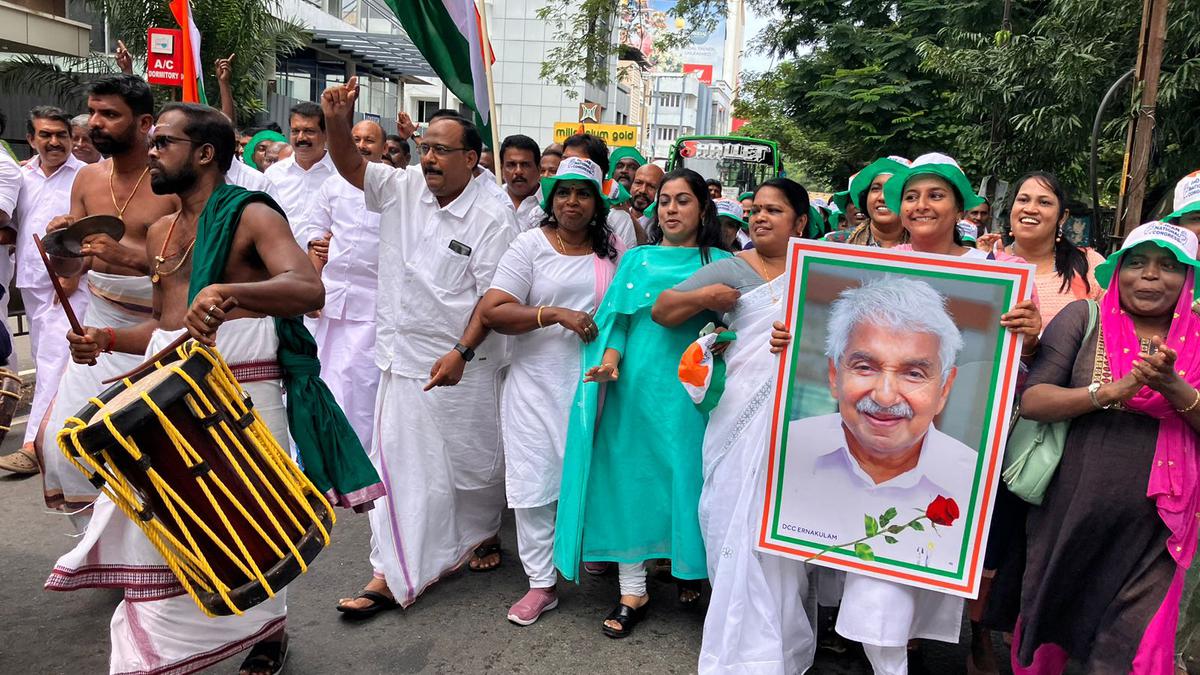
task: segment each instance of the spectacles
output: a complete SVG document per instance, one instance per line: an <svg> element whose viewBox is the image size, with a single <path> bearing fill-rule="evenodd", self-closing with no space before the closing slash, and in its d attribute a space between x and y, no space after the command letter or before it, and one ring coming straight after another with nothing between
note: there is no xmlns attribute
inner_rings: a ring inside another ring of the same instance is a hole
<svg viewBox="0 0 1200 675"><path fill-rule="evenodd" d="M468 148L462 147L450 147L442 145L416 144L418 155L423 156L432 151L438 157L446 157L453 152L459 152L468 150Z"/></svg>
<svg viewBox="0 0 1200 675"><path fill-rule="evenodd" d="M165 135L156 135L151 139L151 143L155 150L162 151L171 145L181 143L197 144L200 142L190 139L182 138Z"/></svg>

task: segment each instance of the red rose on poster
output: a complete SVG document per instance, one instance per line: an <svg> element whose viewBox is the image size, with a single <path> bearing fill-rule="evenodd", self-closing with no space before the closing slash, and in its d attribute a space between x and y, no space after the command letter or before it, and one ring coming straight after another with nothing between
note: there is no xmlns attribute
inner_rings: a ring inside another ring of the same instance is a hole
<svg viewBox="0 0 1200 675"><path fill-rule="evenodd" d="M934 525L951 526L953 522L959 518L960 514L959 508L954 499L939 495L928 505L925 515Z"/></svg>

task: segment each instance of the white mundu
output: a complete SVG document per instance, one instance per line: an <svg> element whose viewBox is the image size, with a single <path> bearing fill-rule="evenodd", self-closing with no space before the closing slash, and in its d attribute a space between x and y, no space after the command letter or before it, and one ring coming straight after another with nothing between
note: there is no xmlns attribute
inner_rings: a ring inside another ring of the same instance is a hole
<svg viewBox="0 0 1200 675"><path fill-rule="evenodd" d="M300 241L306 230L310 213L315 203L315 197L324 181L338 174L329 153L325 152L320 160L306 170L297 163L295 155L280 160L267 169L263 174L274 184L276 192L271 194L283 209L293 233L302 250L307 250L308 241Z"/></svg>
<svg viewBox="0 0 1200 675"><path fill-rule="evenodd" d="M90 397L105 389L102 381L124 373L141 363L142 355L115 352L99 354L95 366L70 362L65 369L57 395L50 409L43 439L43 467L44 497L48 507L80 510L94 500L99 491L57 450L56 433L64 427L66 419L82 409ZM89 271L81 284L87 288L89 295L86 314L81 318L81 325L110 327L116 329L128 327L144 322L152 317L152 285L148 276L134 277ZM73 519L79 528L86 524L87 511Z"/></svg>
<svg viewBox="0 0 1200 675"><path fill-rule="evenodd" d="M434 363L452 349L465 331L478 300L489 287L498 262L517 232L512 208L502 208L472 179L458 197L442 208L427 187L421 169L393 168L377 163L367 164L364 182L367 209L381 214L377 311L376 365L382 370L377 400L371 456L388 492L370 513L373 546L371 559L376 575L384 578L398 602L405 606L445 573L466 562L474 547L497 533L504 504L503 461L499 432L498 391L508 346L503 336L491 335L478 347L459 384L422 391Z"/></svg>
<svg viewBox="0 0 1200 675"><path fill-rule="evenodd" d="M286 587L270 599L236 616L209 618L203 614L141 529L121 512L105 494L97 498L88 528L73 550L60 557L44 587L49 590L66 591L88 588L123 588L127 597L116 606L110 625L110 673L140 673L155 674L196 672L233 655L277 631L286 621ZM286 448L288 435L282 383L277 370L264 369L262 364L275 361L278 343L273 317L236 319L222 324L216 344L276 440ZM155 330L145 355L155 354L184 331ZM253 368L259 377L238 374L241 366ZM132 355L138 363L143 357Z"/></svg>
<svg viewBox="0 0 1200 675"><path fill-rule="evenodd" d="M16 215L17 230L16 251L16 286L20 290L26 314L29 320L30 346L37 373L34 396L26 425L24 443L32 443L57 389L64 370L70 359L69 344L64 337L70 328L65 312L56 299L51 281L33 239L33 235L45 236L47 224L55 217L70 212L71 189L78 171L87 165L68 153L67 160L48 176L43 172L40 155L35 155L22 169L22 188ZM78 317L85 312L88 300L87 289L77 288L68 299Z"/></svg>
<svg viewBox="0 0 1200 675"><path fill-rule="evenodd" d="M373 359L376 336L376 294L378 279L380 215L367 210L363 191L356 188L338 174L326 180L316 198L305 238L312 240L331 232L328 260L321 272L326 294L315 334L321 366L321 376L338 402L365 448L371 447L374 407L380 372Z"/></svg>

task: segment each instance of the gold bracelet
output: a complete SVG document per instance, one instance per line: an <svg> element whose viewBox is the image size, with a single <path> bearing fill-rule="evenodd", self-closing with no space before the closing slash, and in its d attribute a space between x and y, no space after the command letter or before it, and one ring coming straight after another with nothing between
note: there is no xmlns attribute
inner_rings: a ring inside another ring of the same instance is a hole
<svg viewBox="0 0 1200 675"><path fill-rule="evenodd" d="M1195 389L1196 394L1193 401L1190 405L1185 408L1181 409L1176 409L1177 412L1183 414L1189 413L1200 405L1200 389Z"/></svg>
<svg viewBox="0 0 1200 675"><path fill-rule="evenodd" d="M537 317L537 323L539 328L544 328L542 320L542 312L546 306L539 306L537 312L536 319Z"/></svg>

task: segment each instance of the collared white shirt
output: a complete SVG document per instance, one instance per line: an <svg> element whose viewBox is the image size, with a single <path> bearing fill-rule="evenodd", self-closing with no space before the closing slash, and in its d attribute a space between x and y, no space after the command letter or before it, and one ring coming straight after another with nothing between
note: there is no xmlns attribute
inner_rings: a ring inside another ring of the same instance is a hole
<svg viewBox="0 0 1200 675"><path fill-rule="evenodd" d="M248 166L243 161L234 161L229 169L225 174L225 178L228 183L242 187L248 190L265 192L280 204L280 195L273 182L258 170Z"/></svg>
<svg viewBox="0 0 1200 675"><path fill-rule="evenodd" d="M21 167L7 152L0 151L0 211L12 218L16 218L16 209L23 182Z"/></svg>
<svg viewBox="0 0 1200 675"><path fill-rule="evenodd" d="M308 221L310 212L315 203L315 196L326 179L337 174L336 168L327 150L322 158L309 169L305 170L296 162L295 154L275 163L263 173L276 186L277 194L273 195L286 214L293 233L302 249L307 250Z"/></svg>
<svg viewBox="0 0 1200 675"><path fill-rule="evenodd" d="M469 181L463 192L451 203L441 208L427 187L421 168L404 169L373 163L367 165L364 181L366 207L380 214L379 279L378 283L376 365L402 377L428 378L433 363L452 349L465 330L478 299L488 290L497 264L518 232L512 208L499 209L476 180ZM493 333L479 346L474 364L498 364L507 353L507 340Z"/></svg>
<svg viewBox="0 0 1200 675"><path fill-rule="evenodd" d="M41 155L36 155L21 169L22 179L22 192L17 207L16 221L17 225L16 259L17 263L16 285L20 288L36 288L49 287L51 282L32 238L35 233L44 237L49 221L55 217L69 213L71 209L71 190L77 174L86 164L69 153L67 160L48 177L41 169Z"/></svg>
<svg viewBox="0 0 1200 675"><path fill-rule="evenodd" d="M955 499L962 516L950 526L931 527L927 520L923 520L924 531L908 529L894 535L898 542L890 545L879 535L868 542L877 558L887 558L957 573L962 550L966 516L970 504L978 455L973 449L931 426L924 439L916 467L883 483L875 484L849 452L840 413L790 421L788 429L788 444L783 469L784 486L779 503L781 524L802 538L820 543L834 544L852 541L865 535L865 515L877 518L893 507L897 514L890 524L903 525L923 513L937 495Z"/></svg>
<svg viewBox="0 0 1200 675"><path fill-rule="evenodd" d="M479 175L473 177L473 180L480 183L487 193L509 209L512 209L512 203L506 189L497 182L497 178L495 174L489 170L481 166Z"/></svg>
<svg viewBox="0 0 1200 675"><path fill-rule="evenodd" d="M516 207L515 213L519 229L524 230L533 228L527 226L533 216L534 211L541 214L540 203L538 197L539 191L534 194L527 197ZM511 206L511 195L508 202Z"/></svg>
<svg viewBox="0 0 1200 675"><path fill-rule="evenodd" d="M322 271L322 278L325 288L325 304L321 312L330 318L369 322L375 321L378 277L380 214L367 211L363 191L356 188L338 174L326 180L320 189L310 219L311 238L320 238L327 232L332 233L328 259Z"/></svg>

